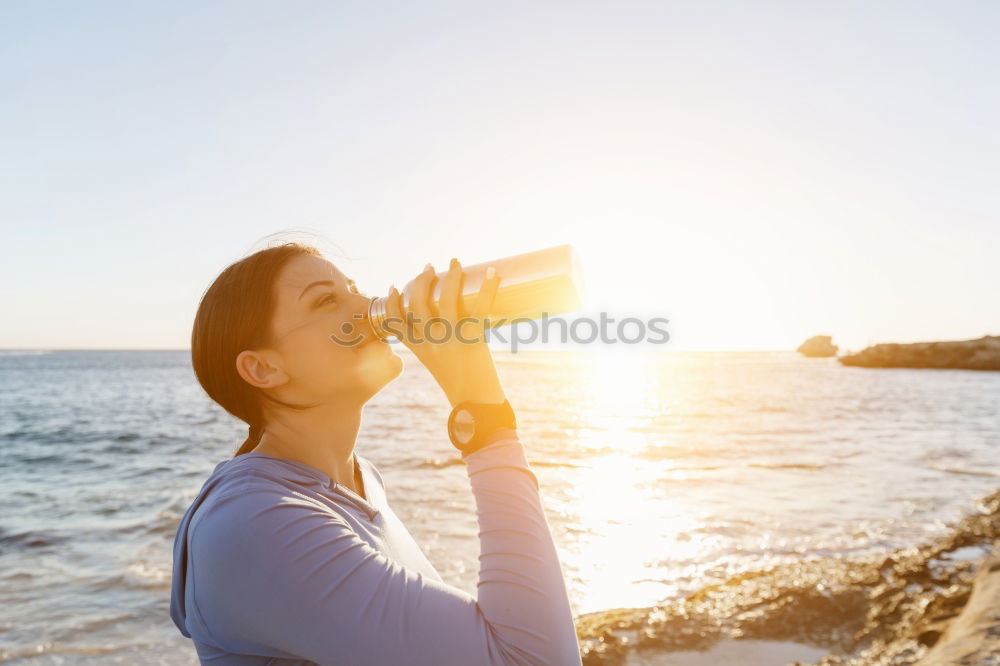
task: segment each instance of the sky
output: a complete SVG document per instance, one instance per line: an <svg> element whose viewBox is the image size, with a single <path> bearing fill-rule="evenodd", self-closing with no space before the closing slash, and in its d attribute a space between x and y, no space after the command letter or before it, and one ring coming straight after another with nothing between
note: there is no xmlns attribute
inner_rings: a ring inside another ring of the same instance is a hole
<svg viewBox="0 0 1000 666"><path fill-rule="evenodd" d="M443 269L452 255L469 264L568 242L576 248L584 271L586 314L669 318L670 350L792 350L809 335L828 334L849 350L880 342L970 338L1000 333L1000 196L1000 4L993 2L343 2L339 1L69 2L6 0L0 14L0 348L186 348L200 296L223 267L282 235L314 242L371 296L403 284L429 261Z"/></svg>

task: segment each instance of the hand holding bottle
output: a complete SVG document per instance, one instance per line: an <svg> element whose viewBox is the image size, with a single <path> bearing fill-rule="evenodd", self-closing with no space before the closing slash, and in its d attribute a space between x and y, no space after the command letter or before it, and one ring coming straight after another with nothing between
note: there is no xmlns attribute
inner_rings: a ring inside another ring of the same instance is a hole
<svg viewBox="0 0 1000 666"><path fill-rule="evenodd" d="M485 320L493 306L501 277L491 267L487 270L472 310L467 312L463 306L462 292L463 272L459 261L452 259L448 271L442 281L439 302L432 297L437 279L434 269L430 264L399 293L393 286L384 305L388 319L384 327L402 340L431 373L443 390L453 407L464 401L498 404L506 400L490 350L485 340Z"/></svg>

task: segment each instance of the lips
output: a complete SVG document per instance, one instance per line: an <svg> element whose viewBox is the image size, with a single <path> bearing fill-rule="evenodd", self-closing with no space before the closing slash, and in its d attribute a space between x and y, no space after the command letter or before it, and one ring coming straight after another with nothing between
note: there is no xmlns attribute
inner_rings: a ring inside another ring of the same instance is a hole
<svg viewBox="0 0 1000 666"><path fill-rule="evenodd" d="M376 344L387 345L388 343L379 338L377 335L369 334L363 342L355 347L355 350L367 347L371 345Z"/></svg>

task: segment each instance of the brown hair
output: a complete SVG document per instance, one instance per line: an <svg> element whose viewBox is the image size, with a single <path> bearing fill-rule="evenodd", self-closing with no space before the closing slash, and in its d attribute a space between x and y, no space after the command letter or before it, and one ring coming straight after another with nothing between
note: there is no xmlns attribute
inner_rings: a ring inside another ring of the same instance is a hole
<svg viewBox="0 0 1000 666"><path fill-rule="evenodd" d="M204 293L195 318L191 341L192 365L199 382L208 395L231 414L249 425L248 437L235 453L235 457L252 450L259 442L265 427L261 397L271 397L241 379L236 369L236 358L240 352L267 345L270 337L270 324L275 305L274 280L281 269L293 258L299 256L322 256L315 247L294 242L290 242L256 252L228 266Z"/></svg>

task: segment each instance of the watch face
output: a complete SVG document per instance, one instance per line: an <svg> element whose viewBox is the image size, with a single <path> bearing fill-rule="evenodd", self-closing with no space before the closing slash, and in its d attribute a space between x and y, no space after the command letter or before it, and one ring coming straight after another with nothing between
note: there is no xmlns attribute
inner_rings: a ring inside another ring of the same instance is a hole
<svg viewBox="0 0 1000 666"><path fill-rule="evenodd" d="M456 441L462 444L468 443L472 438L475 432L475 422L472 413L464 409L460 409L455 414L452 423L452 435Z"/></svg>

